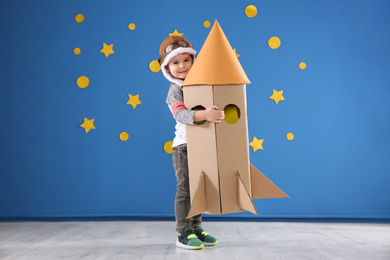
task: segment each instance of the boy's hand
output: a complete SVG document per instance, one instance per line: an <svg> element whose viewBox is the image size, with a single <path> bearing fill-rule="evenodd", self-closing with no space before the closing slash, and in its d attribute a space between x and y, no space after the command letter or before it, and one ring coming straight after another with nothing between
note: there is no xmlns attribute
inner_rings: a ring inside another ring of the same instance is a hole
<svg viewBox="0 0 390 260"><path fill-rule="evenodd" d="M220 110L219 109L216 105L214 105L209 107L205 110L205 112L206 120L215 123L220 123L225 117L224 111Z"/></svg>
<svg viewBox="0 0 390 260"><path fill-rule="evenodd" d="M199 110L195 112L194 118L194 122L200 122L206 120L210 122L216 123L220 123L225 117L224 111L220 110L219 109L216 105L214 105L209 107L205 110Z"/></svg>

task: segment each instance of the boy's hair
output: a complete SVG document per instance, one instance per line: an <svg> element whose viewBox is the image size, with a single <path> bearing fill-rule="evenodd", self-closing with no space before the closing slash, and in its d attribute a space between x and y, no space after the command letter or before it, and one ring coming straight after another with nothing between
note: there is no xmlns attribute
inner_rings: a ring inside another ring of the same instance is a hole
<svg viewBox="0 0 390 260"><path fill-rule="evenodd" d="M187 53L192 56L192 60L194 63L196 56L196 52L191 44L188 40L183 37L179 36L169 36L161 43L159 51L159 61L163 75L170 81L181 86L183 81L179 79L174 78L171 73L166 70L166 68L172 58L180 54ZM171 49L166 53L166 48L170 45ZM185 41L184 47L181 43L181 41Z"/></svg>

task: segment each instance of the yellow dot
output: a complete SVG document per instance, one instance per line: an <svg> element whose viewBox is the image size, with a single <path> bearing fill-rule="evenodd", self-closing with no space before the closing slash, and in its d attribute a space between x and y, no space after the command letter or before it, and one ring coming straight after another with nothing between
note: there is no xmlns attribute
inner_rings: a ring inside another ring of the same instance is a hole
<svg viewBox="0 0 390 260"><path fill-rule="evenodd" d="M164 146L164 151L169 154L172 154L173 150L172 146L173 144L173 142L171 141L169 141L165 143Z"/></svg>
<svg viewBox="0 0 390 260"><path fill-rule="evenodd" d="M304 69L305 69L307 65L306 64L305 62L301 62L299 65L299 68L303 70Z"/></svg>
<svg viewBox="0 0 390 260"><path fill-rule="evenodd" d="M119 137L121 141L127 141L129 137L129 134L127 132L124 132L120 133Z"/></svg>
<svg viewBox="0 0 390 260"><path fill-rule="evenodd" d="M269 47L273 49L276 49L280 47L281 43L280 39L278 37L274 36L270 38L268 42Z"/></svg>
<svg viewBox="0 0 390 260"><path fill-rule="evenodd" d="M159 62L157 60L153 60L151 63L150 61L149 68L152 72L156 72L155 73L160 71L161 68Z"/></svg>
<svg viewBox="0 0 390 260"><path fill-rule="evenodd" d="M248 5L245 9L245 13L248 17L252 18L256 16L257 14L257 8L253 5Z"/></svg>
<svg viewBox="0 0 390 260"><path fill-rule="evenodd" d="M212 24L208 21L204 21L203 25L205 28L209 28L211 25Z"/></svg>
<svg viewBox="0 0 390 260"><path fill-rule="evenodd" d="M288 133L286 136L287 139L289 140L293 140L294 138L294 137L293 133Z"/></svg>
<svg viewBox="0 0 390 260"><path fill-rule="evenodd" d="M134 30L136 27L134 23L130 23L128 26L128 27L130 30Z"/></svg>
<svg viewBox="0 0 390 260"><path fill-rule="evenodd" d="M77 80L77 84L79 88L84 88L88 87L89 83L89 79L85 76L80 76Z"/></svg>
<svg viewBox="0 0 390 260"><path fill-rule="evenodd" d="M73 50L74 54L79 55L81 52L80 48L77 47Z"/></svg>
<svg viewBox="0 0 390 260"><path fill-rule="evenodd" d="M225 121L230 124L236 124L240 117L240 113L239 108L235 105L227 105L224 109L225 117Z"/></svg>
<svg viewBox="0 0 390 260"><path fill-rule="evenodd" d="M83 15L81 14L77 14L75 18L75 21L78 23L82 23L84 20L85 19Z"/></svg>

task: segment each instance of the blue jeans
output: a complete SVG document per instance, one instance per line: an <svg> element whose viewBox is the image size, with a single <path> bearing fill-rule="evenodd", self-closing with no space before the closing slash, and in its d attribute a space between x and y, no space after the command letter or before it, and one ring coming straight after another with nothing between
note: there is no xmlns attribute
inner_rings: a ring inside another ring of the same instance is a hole
<svg viewBox="0 0 390 260"><path fill-rule="evenodd" d="M187 144L184 144L173 147L172 157L173 155L173 163L177 180L177 189L174 208L175 208L176 226L176 231L182 234L187 227L191 227L195 230L198 225L201 225L202 219L202 215L200 214L190 218L191 219L186 219L191 206L189 184L188 166L187 153Z"/></svg>

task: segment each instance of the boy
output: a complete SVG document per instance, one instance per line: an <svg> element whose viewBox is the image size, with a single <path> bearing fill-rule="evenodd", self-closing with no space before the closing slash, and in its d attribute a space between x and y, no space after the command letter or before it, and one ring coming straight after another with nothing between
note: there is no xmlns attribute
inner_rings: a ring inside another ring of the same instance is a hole
<svg viewBox="0 0 390 260"><path fill-rule="evenodd" d="M179 234L175 246L188 249L201 249L205 246L213 246L217 244L218 240L209 234L203 231L201 226L202 218L201 214L188 219L186 217L191 207L189 185L187 154L186 135L185 124L194 125L198 122L205 120L215 123L220 123L225 117L224 112L214 105L204 110L195 111L186 109L184 104L182 84L188 73L196 57L196 52L188 41L184 37L176 36L169 36L162 42L159 52L159 61L163 74L171 83L166 101L176 121L176 126L175 137L173 143L173 160L175 172L177 180L177 191L175 201L176 230Z"/></svg>

